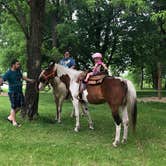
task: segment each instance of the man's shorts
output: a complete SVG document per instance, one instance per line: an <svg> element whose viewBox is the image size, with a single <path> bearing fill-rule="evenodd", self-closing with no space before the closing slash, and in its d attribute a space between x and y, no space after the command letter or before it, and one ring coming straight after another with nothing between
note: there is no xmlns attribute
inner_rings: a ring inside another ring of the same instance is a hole
<svg viewBox="0 0 166 166"><path fill-rule="evenodd" d="M13 109L20 108L24 106L24 100L25 102L23 93L18 92L14 92L12 93L8 93L11 104L11 108Z"/></svg>

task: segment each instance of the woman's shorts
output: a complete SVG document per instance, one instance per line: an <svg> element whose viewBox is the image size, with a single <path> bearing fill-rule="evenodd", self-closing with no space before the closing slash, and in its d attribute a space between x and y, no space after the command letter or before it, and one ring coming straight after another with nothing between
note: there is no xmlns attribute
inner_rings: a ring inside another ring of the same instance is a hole
<svg viewBox="0 0 166 166"><path fill-rule="evenodd" d="M18 92L14 92L12 93L8 93L11 104L11 108L14 109L19 108L24 106L24 100L25 102L23 93Z"/></svg>

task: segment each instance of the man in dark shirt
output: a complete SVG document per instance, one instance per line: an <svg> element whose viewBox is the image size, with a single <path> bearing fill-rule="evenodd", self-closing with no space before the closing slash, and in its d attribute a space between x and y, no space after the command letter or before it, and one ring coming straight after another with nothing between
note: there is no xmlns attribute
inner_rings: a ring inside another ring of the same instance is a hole
<svg viewBox="0 0 166 166"><path fill-rule="evenodd" d="M3 83L3 81L8 81L9 87L8 91L8 95L10 100L11 106L11 110L10 114L7 119L9 121L15 126L20 127L20 123L19 125L16 121L16 114L19 110L20 108L24 106L24 96L22 90L22 80L26 80L27 82L34 83L35 81L24 76L22 74L20 70L20 64L18 60L13 60L11 63L11 68L4 74L0 80L0 85L4 84Z"/></svg>

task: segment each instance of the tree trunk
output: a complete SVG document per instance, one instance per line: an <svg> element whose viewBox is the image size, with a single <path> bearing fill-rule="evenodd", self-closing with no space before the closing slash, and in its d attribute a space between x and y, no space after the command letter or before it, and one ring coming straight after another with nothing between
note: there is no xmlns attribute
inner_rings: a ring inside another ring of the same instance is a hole
<svg viewBox="0 0 166 166"><path fill-rule="evenodd" d="M140 88L142 91L143 87L144 75L144 67L142 65L141 70L141 79Z"/></svg>
<svg viewBox="0 0 166 166"><path fill-rule="evenodd" d="M161 63L159 61L157 65L158 67L158 98L161 99Z"/></svg>
<svg viewBox="0 0 166 166"><path fill-rule="evenodd" d="M52 28L51 26L52 30L52 45L53 47L57 47L57 35L56 30L57 22L56 17L53 17L52 20Z"/></svg>
<svg viewBox="0 0 166 166"><path fill-rule="evenodd" d="M152 76L153 88L157 90L158 84L158 76L157 69L154 65L152 68Z"/></svg>
<svg viewBox="0 0 166 166"><path fill-rule="evenodd" d="M37 80L41 69L41 51L40 51L42 40L42 28L44 15L45 7L45 0L33 0L30 5L31 9L31 13L30 34L28 39L27 40L27 76L36 80ZM35 84L27 84L25 96L26 105L25 106L26 113L27 113L29 118L32 119L34 115L38 113L38 104L39 94L34 85Z"/></svg>

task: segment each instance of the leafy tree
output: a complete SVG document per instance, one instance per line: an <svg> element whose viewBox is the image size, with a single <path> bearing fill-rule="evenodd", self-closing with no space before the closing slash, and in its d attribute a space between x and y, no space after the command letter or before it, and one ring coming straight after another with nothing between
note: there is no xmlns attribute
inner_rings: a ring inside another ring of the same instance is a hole
<svg viewBox="0 0 166 166"><path fill-rule="evenodd" d="M37 80L37 79L39 75L41 64L41 52L42 34L42 30L43 22L45 7L45 0L39 0L41 1L35 0L27 0L29 1L21 0L16 1L4 0L0 0L0 4L1 10L10 14L15 18L23 33L25 37L26 41L26 47L27 55L26 53L27 65L27 76L33 78ZM25 110L29 117L29 118L33 118L33 115L37 113L38 105L38 98L39 96L34 85L27 84L26 93L26 105Z"/></svg>

